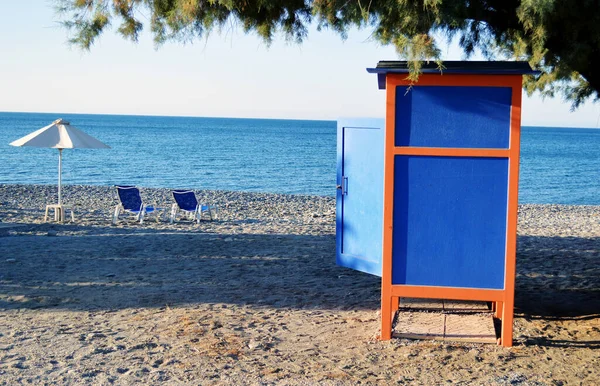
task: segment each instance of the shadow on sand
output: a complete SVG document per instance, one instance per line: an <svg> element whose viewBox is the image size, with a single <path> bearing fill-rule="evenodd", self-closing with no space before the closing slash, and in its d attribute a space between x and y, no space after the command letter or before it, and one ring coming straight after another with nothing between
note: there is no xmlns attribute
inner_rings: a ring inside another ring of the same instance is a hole
<svg viewBox="0 0 600 386"><path fill-rule="evenodd" d="M518 239L517 268L517 283L515 304L518 310L533 318L566 318L581 319L587 316L596 317L600 312L600 238L546 237L523 236Z"/></svg>
<svg viewBox="0 0 600 386"><path fill-rule="evenodd" d="M586 329L596 329L592 336L598 336L600 326L597 322L600 318L600 238L548 237L522 236L518 241L516 293L515 300L516 316L531 320L539 320L541 326L547 326L550 321L558 325L572 325L580 327L572 329L580 334L585 334ZM584 335L573 336L572 340L546 333L543 327L537 336L525 337L525 344L554 347L585 347L600 350L600 340L586 340Z"/></svg>
<svg viewBox="0 0 600 386"><path fill-rule="evenodd" d="M287 308L356 309L379 309L379 277L335 266L335 236L249 234L223 235L176 229L90 227L71 225L62 227L43 224L18 228L18 233L0 238L1 271L0 276L0 309L54 307L78 310L116 309L132 307L158 307L200 303L230 303Z"/></svg>
<svg viewBox="0 0 600 386"><path fill-rule="evenodd" d="M30 309L56 307L77 310L110 310L133 307L156 307L213 303L224 303L294 309L362 309L375 311L379 309L380 281L378 277L339 267L335 263L335 236L255 234L222 235L181 228L163 230L141 227L126 228L71 226L50 226L42 224L19 227L18 232L0 237L0 309ZM517 263L516 315L525 319L562 320L582 320L599 318L600 305L600 238L574 238L519 236ZM582 346L600 349L600 341L553 340L548 338L526 337L524 343L549 346Z"/></svg>

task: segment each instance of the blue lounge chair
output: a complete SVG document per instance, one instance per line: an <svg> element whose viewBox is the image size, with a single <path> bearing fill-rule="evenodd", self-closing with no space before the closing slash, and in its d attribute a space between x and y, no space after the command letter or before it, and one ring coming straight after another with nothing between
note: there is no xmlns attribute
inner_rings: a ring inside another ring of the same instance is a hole
<svg viewBox="0 0 600 386"><path fill-rule="evenodd" d="M142 224L146 214L156 213L156 221L159 222L160 217L160 213L164 208L158 208L154 205L148 205L143 203L141 198L139 189L134 186L125 186L115 185L120 203L115 208L112 220L112 224L116 224L121 213L129 213L135 215L137 220L139 220Z"/></svg>
<svg viewBox="0 0 600 386"><path fill-rule="evenodd" d="M210 220L216 219L218 209L216 205L203 204L198 202L194 192L190 190L171 190L175 201L172 205L170 221L172 224L176 219L178 212L182 211L192 219L198 223L202 220L204 214L207 214Z"/></svg>

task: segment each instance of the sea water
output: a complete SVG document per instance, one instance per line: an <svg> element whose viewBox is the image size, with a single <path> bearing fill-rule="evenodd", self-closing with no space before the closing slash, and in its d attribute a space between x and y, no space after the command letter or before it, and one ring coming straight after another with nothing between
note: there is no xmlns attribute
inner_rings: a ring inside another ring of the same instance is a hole
<svg viewBox="0 0 600 386"><path fill-rule="evenodd" d="M86 185L110 185L121 184L156 187L246 191L335 196L336 174L336 121L141 116L24 113L0 113L0 183L57 184L58 151L53 149L21 148L11 147L9 143L62 117L73 125L111 146L110 150L67 149L63 151L63 184ZM519 203L551 203L600 205L600 129L522 127Z"/></svg>

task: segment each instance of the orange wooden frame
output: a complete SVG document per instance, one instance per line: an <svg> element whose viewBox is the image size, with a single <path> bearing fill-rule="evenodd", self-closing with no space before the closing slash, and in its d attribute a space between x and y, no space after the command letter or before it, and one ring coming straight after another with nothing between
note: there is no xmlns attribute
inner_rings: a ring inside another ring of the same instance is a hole
<svg viewBox="0 0 600 386"><path fill-rule="evenodd" d="M384 204L381 306L381 332L380 339L387 340L391 338L393 317L398 309L400 297L428 298L463 300L492 301L496 318L501 318L501 337L498 343L506 347L512 346L515 280L516 270L516 250L520 140L522 75L460 75L448 74L444 75L430 74L421 75L417 83L410 82L404 74L386 74L386 123L384 167ZM394 179L394 164L396 155L458 156L471 157L496 157L507 158L509 163L507 209L507 225L504 290L424 286L392 285L392 258ZM395 147L395 124L396 86L411 86L462 86L485 87L508 87L512 88L509 149L429 148L419 147Z"/></svg>

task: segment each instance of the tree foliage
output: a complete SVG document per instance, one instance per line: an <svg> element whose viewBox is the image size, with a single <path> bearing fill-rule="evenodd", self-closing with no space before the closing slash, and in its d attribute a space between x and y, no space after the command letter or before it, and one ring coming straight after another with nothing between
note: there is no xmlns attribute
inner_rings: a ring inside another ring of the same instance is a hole
<svg viewBox="0 0 600 386"><path fill-rule="evenodd" d="M191 42L233 23L240 24L245 32L255 32L269 44L280 30L290 40L301 42L306 38L309 24L316 23L319 28L332 28L344 38L350 27L370 28L375 39L383 44L393 44L401 58L411 61L414 76L418 73L420 61L427 60L441 61L440 41L457 37L467 57L478 51L488 59L525 60L543 73L539 77L526 77L524 87L530 93L538 91L545 96L562 95L576 107L589 98L598 100L600 85L600 0L311 0L55 0L64 25L71 31L71 42L84 49L90 49L97 38L112 24L116 24L118 32L126 38L136 42L144 27L144 23L148 24L157 46L169 40Z"/></svg>

